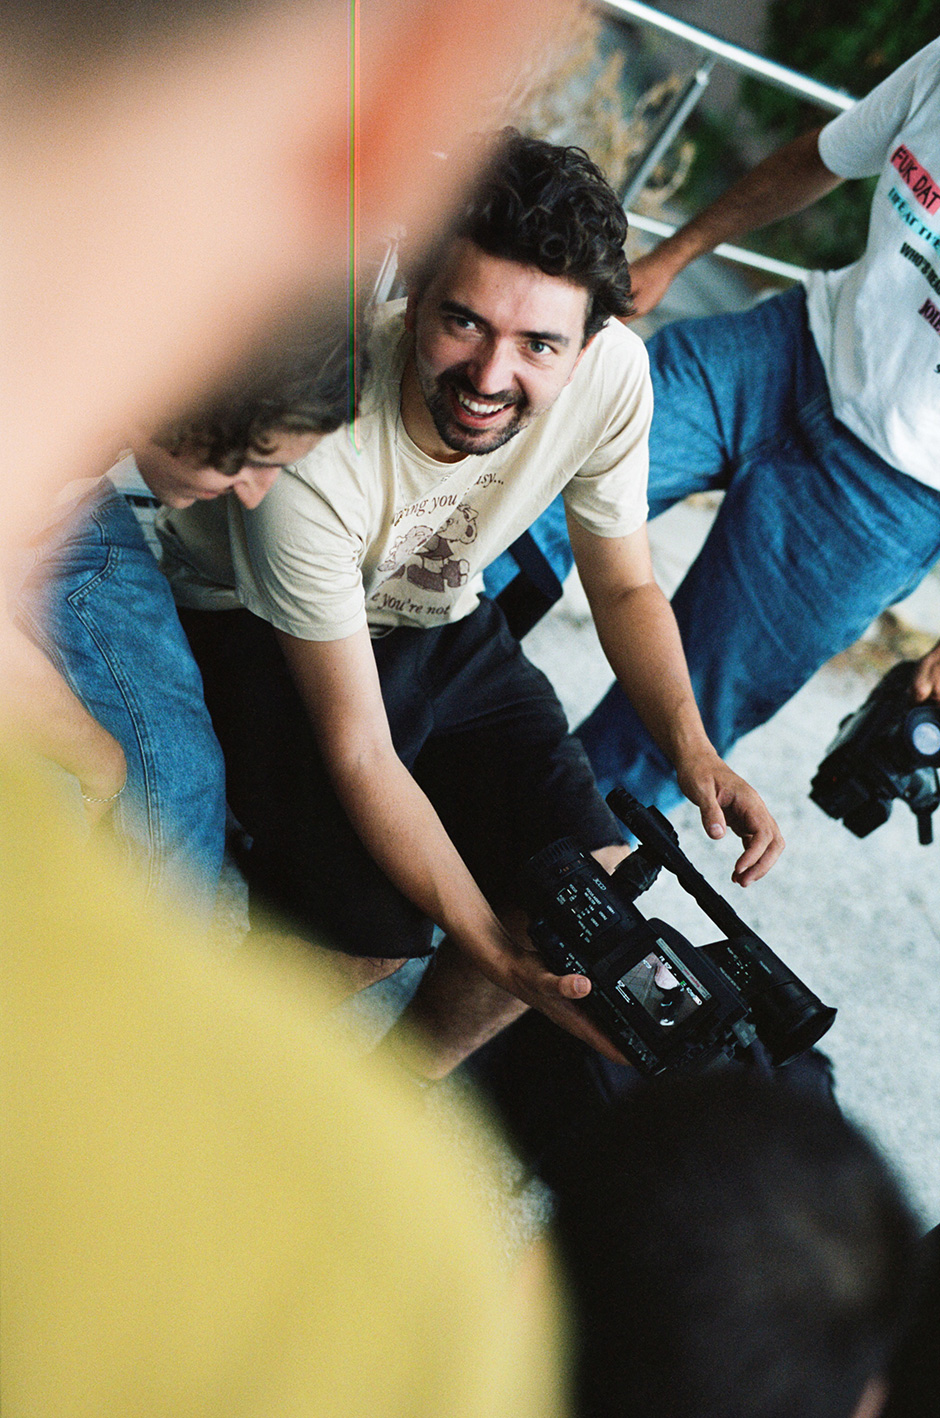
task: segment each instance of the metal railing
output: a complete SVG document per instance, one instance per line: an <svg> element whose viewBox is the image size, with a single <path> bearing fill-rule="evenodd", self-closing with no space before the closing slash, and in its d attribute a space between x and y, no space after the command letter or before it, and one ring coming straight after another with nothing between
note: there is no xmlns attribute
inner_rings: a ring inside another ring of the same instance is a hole
<svg viewBox="0 0 940 1418"><path fill-rule="evenodd" d="M700 63L677 98L665 121L644 152L623 193L623 199L630 224L636 229L663 237L671 235L676 229L672 224L631 211L630 206L706 91L713 67L718 63L754 77L833 112L845 111L855 105L855 98L845 92L820 83L796 71L744 48L726 41L637 0L596 0L595 9L613 19L630 20L642 26L659 30L701 50ZM807 274L804 268L732 245L722 244L715 249L715 254L740 264L791 280L799 280Z"/></svg>
<svg viewBox="0 0 940 1418"><path fill-rule="evenodd" d="M635 0L594 0L594 9L610 18L633 21L640 25L664 32L701 50L700 63L680 93L659 130L652 137L622 195L631 228L664 238L675 233L675 225L631 210L630 206L706 91L713 67L719 62L834 112L846 111L857 100L844 91L831 88L789 68ZM712 253L728 260L787 280L801 280L807 273L803 267L723 242ZM376 304L388 299L396 287L398 241L390 241L371 295Z"/></svg>

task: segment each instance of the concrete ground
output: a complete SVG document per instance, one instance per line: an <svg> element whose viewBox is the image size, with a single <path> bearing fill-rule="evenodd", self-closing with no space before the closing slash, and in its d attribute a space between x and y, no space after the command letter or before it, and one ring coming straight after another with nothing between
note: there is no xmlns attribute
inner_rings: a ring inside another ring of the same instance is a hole
<svg viewBox="0 0 940 1418"><path fill-rule="evenodd" d="M704 876L728 898L737 911L826 1003L838 1006L838 1018L822 1045L835 1062L838 1097L844 1110L872 1134L896 1165L926 1223L940 1222L940 816L936 823L938 841L928 848L918 844L915 820L905 805L896 804L889 821L865 839L855 838L841 823L829 818L807 797L810 780L842 717L860 705L889 662L891 652L875 638L823 668L772 721L742 739L729 757L734 767L760 790L779 822L789 846L766 879L743 891L729 882L736 848L731 840L714 844L703 835L697 809L681 806L673 815L682 847ZM573 574L564 598L527 638L526 650L552 679L575 725L606 690L612 678L597 644L582 590ZM706 501L691 501L649 524L659 580L671 592L706 532L715 508ZM715 927L666 873L642 899L643 911L668 920L698 945L715 938ZM920 631L921 644L940 638L940 581L934 575L900 613Z"/></svg>

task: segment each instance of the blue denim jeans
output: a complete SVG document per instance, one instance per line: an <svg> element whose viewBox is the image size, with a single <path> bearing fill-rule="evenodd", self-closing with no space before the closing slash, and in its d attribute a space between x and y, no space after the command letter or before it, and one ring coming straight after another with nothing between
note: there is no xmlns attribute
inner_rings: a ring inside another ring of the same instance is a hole
<svg viewBox="0 0 940 1418"><path fill-rule="evenodd" d="M693 492L722 488L725 492L715 523L673 601L705 729L721 755L742 735L769 719L826 660L855 641L884 609L911 592L940 557L940 494L893 468L860 442L833 414L824 371L806 321L804 291L798 287L742 313L674 323L658 332L648 344L655 400L650 446L650 516L656 515ZM622 783L644 802L668 808L680 798L673 771L616 685L578 729L603 793Z"/></svg>
<svg viewBox="0 0 940 1418"><path fill-rule="evenodd" d="M128 763L127 787L114 808L114 823L152 894L168 888L185 894L187 907L205 925L214 904L224 847L225 809L224 762L204 704L201 677L179 623L171 592L127 502L105 482L86 497L66 524L40 546L37 564L18 599L16 614L20 625L56 666L90 713L120 742Z"/></svg>

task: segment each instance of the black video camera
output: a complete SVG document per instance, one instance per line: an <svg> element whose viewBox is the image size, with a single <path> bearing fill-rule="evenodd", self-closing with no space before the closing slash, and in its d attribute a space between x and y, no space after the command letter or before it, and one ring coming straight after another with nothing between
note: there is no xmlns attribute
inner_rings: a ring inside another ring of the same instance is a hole
<svg viewBox="0 0 940 1418"><path fill-rule="evenodd" d="M940 804L940 703L913 704L909 692L915 664L907 660L890 669L859 709L841 720L838 732L812 780L810 796L828 815L841 820L857 837L864 837L888 820L893 798L905 800L917 818L919 843L927 846L933 841L932 814Z"/></svg>
<svg viewBox="0 0 940 1418"><path fill-rule="evenodd" d="M742 1052L758 1037L778 1067L814 1045L831 1026L837 1010L824 1005L747 926L689 862L670 823L656 808L645 808L624 789L614 789L607 803L642 844L609 875L570 838L554 843L529 860L524 869L524 893L530 916L529 934L546 966L558 974L578 973L588 976L593 988L582 1005L632 1065L647 1075ZM644 918L633 901L652 884L665 865L728 938L697 949L665 921Z"/></svg>

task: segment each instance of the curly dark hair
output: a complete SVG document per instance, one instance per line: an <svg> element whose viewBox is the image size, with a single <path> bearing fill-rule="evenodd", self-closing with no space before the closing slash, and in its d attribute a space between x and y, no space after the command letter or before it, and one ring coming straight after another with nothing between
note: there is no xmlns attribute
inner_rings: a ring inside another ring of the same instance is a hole
<svg viewBox="0 0 940 1418"><path fill-rule="evenodd" d="M360 319L354 329L345 311L336 311L328 318L321 313L304 325L296 322L288 332L283 330L223 385L163 427L154 435L154 441L173 455L191 454L222 473L235 474L250 453L269 454L281 433L329 433L355 417L368 365L365 323Z"/></svg>
<svg viewBox="0 0 940 1418"><path fill-rule="evenodd" d="M490 255L538 268L547 275L562 277L586 289L589 295L585 326L585 342L599 331L611 316L623 316L632 312L629 269L624 250L628 224L621 203L598 166L578 147L557 145L524 135L510 126L484 139L484 161L480 175L466 202L458 208L443 239L413 273L420 291L444 245L462 236Z"/></svg>

